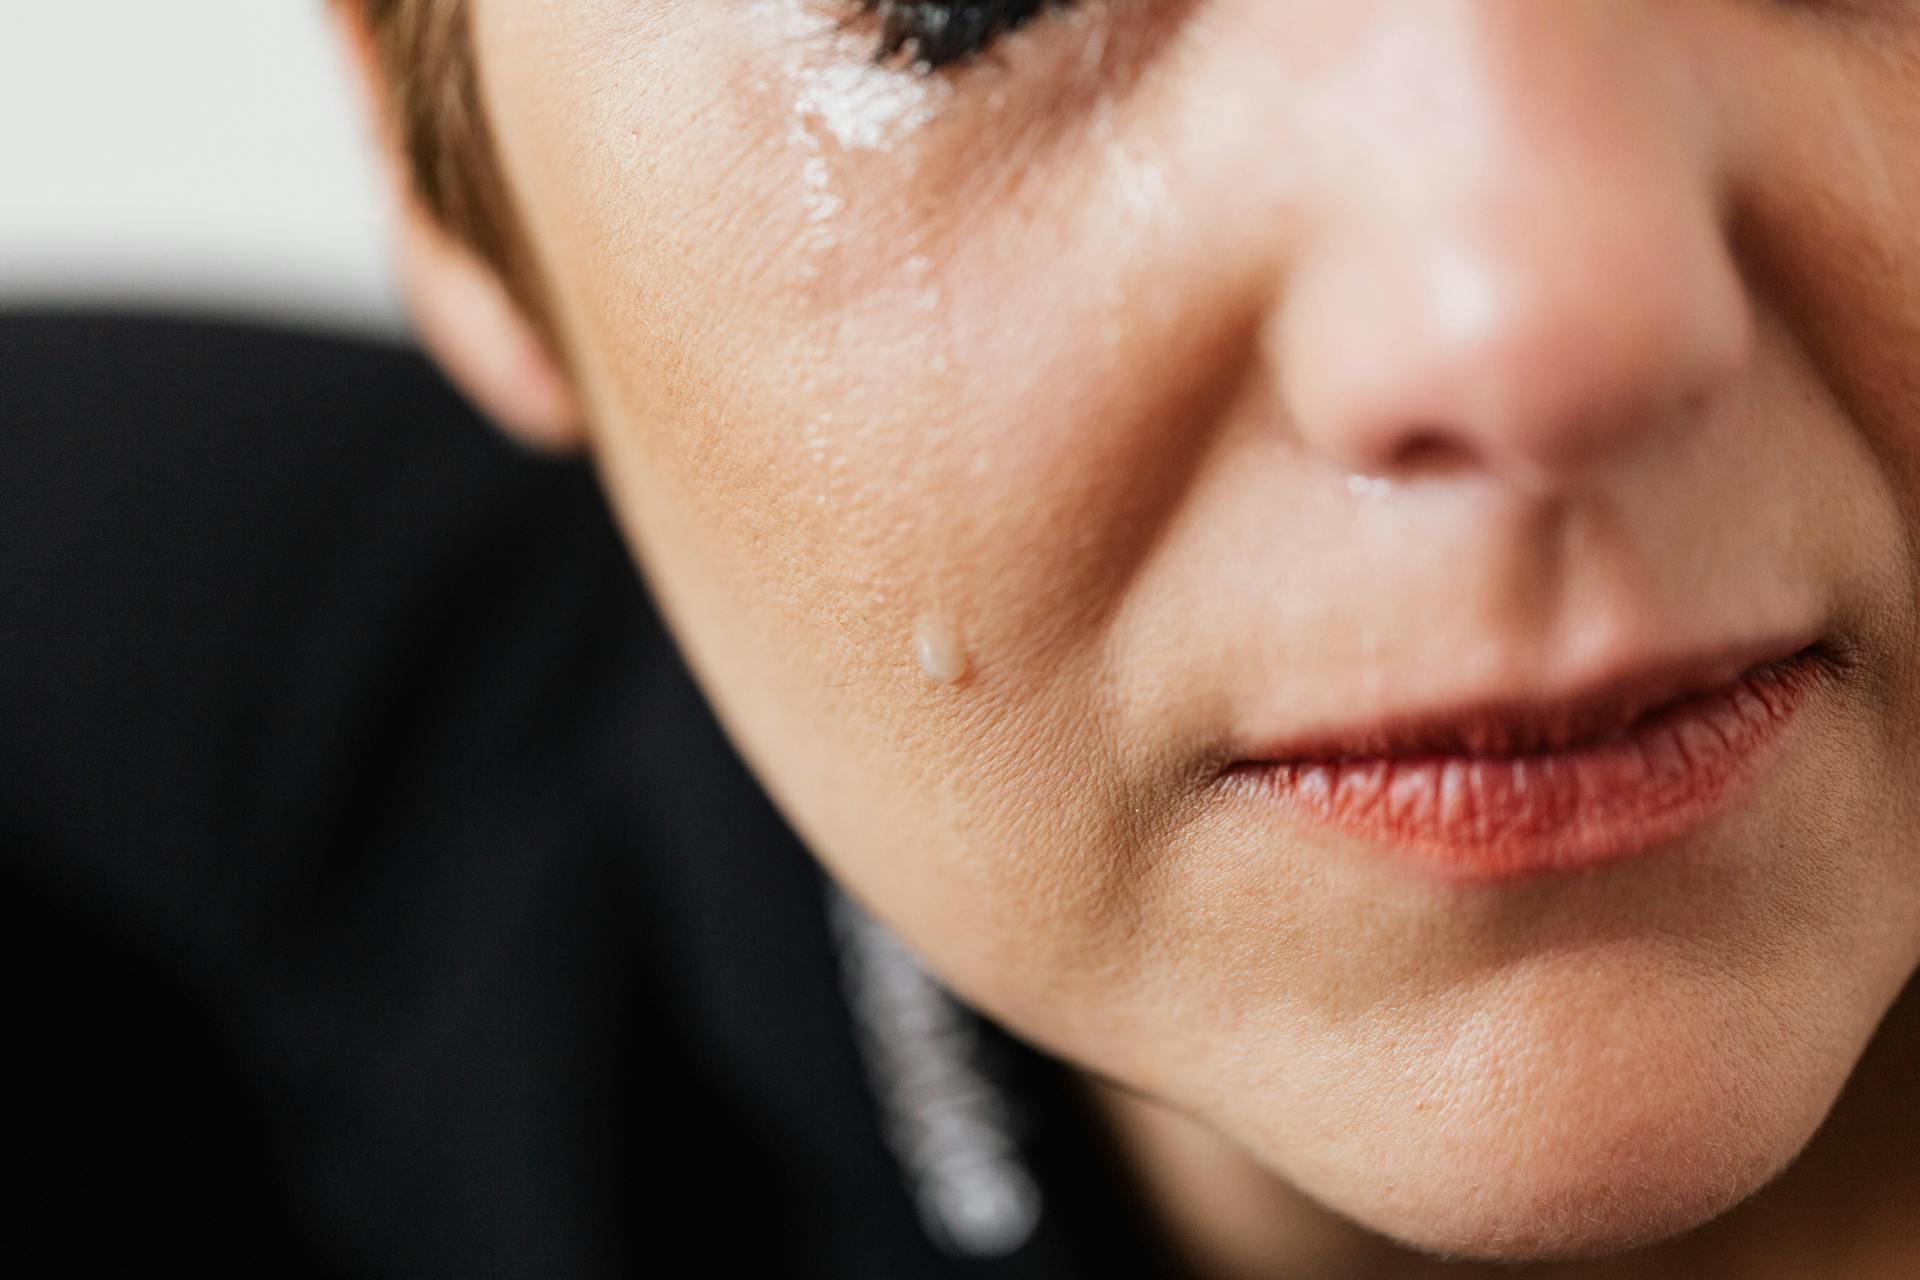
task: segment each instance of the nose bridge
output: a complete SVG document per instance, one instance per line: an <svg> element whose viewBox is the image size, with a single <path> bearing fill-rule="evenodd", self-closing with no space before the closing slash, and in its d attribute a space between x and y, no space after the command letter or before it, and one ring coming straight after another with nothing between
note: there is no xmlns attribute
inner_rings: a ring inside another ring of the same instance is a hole
<svg viewBox="0 0 1920 1280"><path fill-rule="evenodd" d="M1745 294L1724 233L1704 103L1638 0L1412 0L1377 7L1381 33L1345 75L1327 79L1316 118L1347 122L1320 172L1315 230L1298 244L1271 327L1289 404L1300 434L1347 469L1385 475L1444 458L1535 489L1565 483L1583 466L1627 448L1725 384L1745 359L1750 327Z"/></svg>

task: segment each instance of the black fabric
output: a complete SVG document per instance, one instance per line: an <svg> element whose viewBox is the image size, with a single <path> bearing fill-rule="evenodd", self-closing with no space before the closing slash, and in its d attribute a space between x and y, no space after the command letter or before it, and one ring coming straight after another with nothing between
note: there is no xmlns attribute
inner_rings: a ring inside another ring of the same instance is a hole
<svg viewBox="0 0 1920 1280"><path fill-rule="evenodd" d="M1010 1098L1046 1206L1036 1235L1008 1258L964 1261L932 1244L884 1135L846 1005L819 873L728 748L651 611L586 465L525 455L478 422L411 353L197 322L44 314L0 318L0 947L7 1003L0 1146L11 1186L0 1275L121 1276L183 1262L202 1274L367 1277L594 1277L650 1274L1053 1277L1158 1275L1153 1241L1061 1069L983 1025L980 1050Z"/></svg>

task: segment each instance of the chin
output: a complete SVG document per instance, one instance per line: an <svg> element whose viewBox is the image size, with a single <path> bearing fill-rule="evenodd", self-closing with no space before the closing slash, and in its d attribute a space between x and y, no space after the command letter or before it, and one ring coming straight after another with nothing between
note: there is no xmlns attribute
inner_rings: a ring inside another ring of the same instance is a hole
<svg viewBox="0 0 1920 1280"><path fill-rule="evenodd" d="M1669 988L1668 1001L1609 1002L1612 1017L1562 987L1548 1000L1494 1009L1421 1038L1374 1039L1332 1055L1322 1089L1293 1095L1288 1108L1321 1100L1310 1135L1292 1117L1268 1116L1281 1139L1255 1156L1323 1205L1379 1234L1426 1254L1514 1263L1591 1257L1632 1250L1687 1232L1727 1212L1780 1175L1808 1144L1845 1085L1860 1046L1816 1017L1799 1023L1765 1000L1718 1003ZM1341 1093L1323 1087L1345 1078Z"/></svg>
<svg viewBox="0 0 1920 1280"><path fill-rule="evenodd" d="M1454 1258L1515 1263L1597 1257L1645 1247L1692 1230L1722 1215L1774 1179L1803 1148L1809 1126L1679 1121L1670 1126L1650 1124L1646 1112L1625 1123L1544 1106L1531 1121L1509 1123L1497 1132L1460 1132L1444 1127L1402 1141L1395 1164L1328 1189L1333 1207L1373 1231L1419 1252Z"/></svg>
<svg viewBox="0 0 1920 1280"><path fill-rule="evenodd" d="M1671 1143L1641 1151L1517 1160L1488 1159L1486 1167L1470 1153L1448 1152L1450 1191L1431 1186L1414 1202L1360 1204L1353 1216L1364 1225L1413 1250L1446 1258L1517 1264L1602 1257L1650 1246L1693 1230L1727 1212L1772 1180L1800 1149L1792 1142L1784 1153L1756 1143L1741 1151L1704 1141L1699 1146Z"/></svg>

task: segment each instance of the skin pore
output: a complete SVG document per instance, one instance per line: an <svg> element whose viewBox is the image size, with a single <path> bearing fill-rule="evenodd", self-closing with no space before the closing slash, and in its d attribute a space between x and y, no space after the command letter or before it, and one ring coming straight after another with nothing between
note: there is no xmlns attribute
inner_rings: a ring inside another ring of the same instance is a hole
<svg viewBox="0 0 1920 1280"><path fill-rule="evenodd" d="M818 857L967 1000L1088 1072L1167 1227L1201 1272L1227 1277L1465 1274L1482 1258L1574 1275L1908 1275L1920 1268L1920 1241L1902 1219L1920 1149L1900 1084L1920 1052L1901 994L1920 959L1920 859L1914 858L1920 444L1920 8L1904 0L1123 0L1050 8L981 56L930 75L871 62L881 20L854 0L475 0L473 36L500 158L606 492L677 637L735 742ZM1513 884L1446 884L1219 782L1255 742L1441 701L1562 690L1641 660L1811 629L1842 661L1740 802L1651 857Z"/></svg>

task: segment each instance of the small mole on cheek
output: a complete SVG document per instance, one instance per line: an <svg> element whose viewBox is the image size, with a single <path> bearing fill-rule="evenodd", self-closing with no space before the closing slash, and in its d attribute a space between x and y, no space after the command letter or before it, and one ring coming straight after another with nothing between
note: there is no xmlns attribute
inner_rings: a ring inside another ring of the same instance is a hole
<svg viewBox="0 0 1920 1280"><path fill-rule="evenodd" d="M914 652L921 670L929 680L942 685L956 684L965 677L969 668L969 659L957 627L949 617L935 613L926 613L917 618L914 629Z"/></svg>

